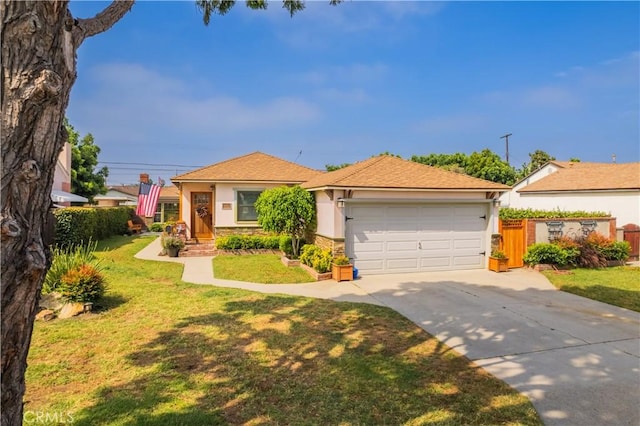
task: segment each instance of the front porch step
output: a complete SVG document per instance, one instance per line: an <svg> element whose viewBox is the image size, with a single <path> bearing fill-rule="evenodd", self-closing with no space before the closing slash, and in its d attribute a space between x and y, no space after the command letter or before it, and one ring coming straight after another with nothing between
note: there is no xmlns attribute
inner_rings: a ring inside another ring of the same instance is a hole
<svg viewBox="0 0 640 426"><path fill-rule="evenodd" d="M213 256L217 254L217 251L213 242L202 243L198 243L194 241L187 241L184 249L180 250L179 255L181 257L196 257Z"/></svg>

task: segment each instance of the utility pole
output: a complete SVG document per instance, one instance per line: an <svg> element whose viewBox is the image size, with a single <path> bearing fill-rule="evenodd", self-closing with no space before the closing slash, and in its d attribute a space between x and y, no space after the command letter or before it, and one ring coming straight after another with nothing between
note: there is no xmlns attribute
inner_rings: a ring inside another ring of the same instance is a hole
<svg viewBox="0 0 640 426"><path fill-rule="evenodd" d="M511 135L512 137L512 133L508 133L503 136L499 137L502 139L505 139L506 143L506 161L508 165L509 163L509 148L508 139Z"/></svg>

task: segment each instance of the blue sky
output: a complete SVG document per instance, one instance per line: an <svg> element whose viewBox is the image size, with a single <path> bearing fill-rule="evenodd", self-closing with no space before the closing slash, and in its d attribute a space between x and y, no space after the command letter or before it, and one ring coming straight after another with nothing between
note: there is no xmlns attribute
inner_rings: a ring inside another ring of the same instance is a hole
<svg viewBox="0 0 640 426"><path fill-rule="evenodd" d="M99 159L111 169L108 184L135 183L140 172L148 172L152 178L168 178L193 167L160 166L156 164L203 166L258 150L322 170L327 163L355 162L385 151L405 156L477 151L487 148L505 157L505 141L499 137L509 132L509 162L517 168L529 160L528 153L541 149L563 161L575 156L584 161L610 162L613 153L619 162L640 161L640 2L378 2L350 1L333 8L327 2L307 2L307 9L291 18L278 2L271 2L267 11L252 11L239 2L227 16L214 16L206 28L194 2L141 2L109 31L87 40L78 52L78 75L66 116L81 134L92 133L102 150ZM76 17L90 17L108 3L71 1L71 9ZM112 164L116 162L155 164L149 166Z"/></svg>

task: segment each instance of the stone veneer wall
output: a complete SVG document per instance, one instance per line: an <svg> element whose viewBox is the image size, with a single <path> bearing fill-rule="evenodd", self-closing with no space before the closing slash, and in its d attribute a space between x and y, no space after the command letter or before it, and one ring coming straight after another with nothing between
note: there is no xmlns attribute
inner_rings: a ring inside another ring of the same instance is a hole
<svg viewBox="0 0 640 426"><path fill-rule="evenodd" d="M537 241L536 231L539 224L543 224L550 221L565 222L565 229L569 228L569 232L563 234L572 237L580 236L581 235L578 231L580 221L595 221L598 225L596 231L608 238L616 239L617 235L616 228L616 218L560 218L556 219L552 218L546 218L542 219L527 219L526 228L526 245L527 247L535 243L548 243L549 241L544 234L540 241Z"/></svg>
<svg viewBox="0 0 640 426"><path fill-rule="evenodd" d="M345 243L343 238L334 239L317 234L315 236L315 240L314 244L318 246L323 249L330 249L333 255L345 255Z"/></svg>
<svg viewBox="0 0 640 426"><path fill-rule="evenodd" d="M215 227L214 232L216 238L219 237L234 235L255 235L262 236L271 235L270 233L266 232L260 227Z"/></svg>

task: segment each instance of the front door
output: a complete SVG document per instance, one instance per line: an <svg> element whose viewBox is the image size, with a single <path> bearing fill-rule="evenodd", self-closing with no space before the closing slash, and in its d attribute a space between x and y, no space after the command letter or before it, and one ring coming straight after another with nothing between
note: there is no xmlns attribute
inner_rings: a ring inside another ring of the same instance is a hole
<svg viewBox="0 0 640 426"><path fill-rule="evenodd" d="M207 240L213 238L212 225L213 221L212 194L211 192L195 192L191 194L191 214L192 236L199 240Z"/></svg>

